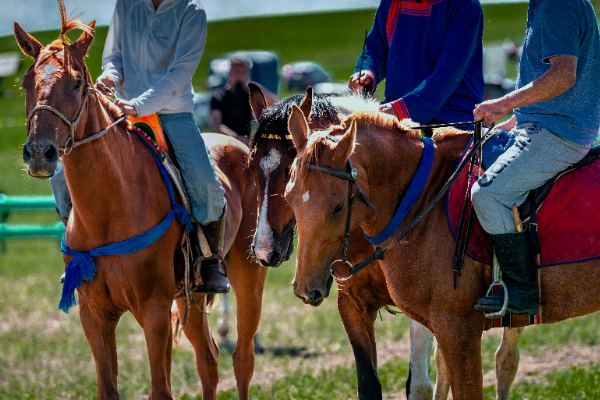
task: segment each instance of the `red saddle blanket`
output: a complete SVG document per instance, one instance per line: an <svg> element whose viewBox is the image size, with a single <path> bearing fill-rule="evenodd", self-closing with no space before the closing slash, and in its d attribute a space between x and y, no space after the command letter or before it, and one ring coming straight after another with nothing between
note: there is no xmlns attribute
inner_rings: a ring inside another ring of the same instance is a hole
<svg viewBox="0 0 600 400"><path fill-rule="evenodd" d="M540 266L545 267L565 263L583 261L600 257L600 159L580 168L567 173L557 179L537 213L538 233L541 243ZM447 198L447 216L450 229L455 239L459 223L460 215L465 198L468 171L466 167L449 191ZM491 236L483 230L477 218L475 218L472 235L467 248L467 255L475 260L491 265L492 255Z"/></svg>

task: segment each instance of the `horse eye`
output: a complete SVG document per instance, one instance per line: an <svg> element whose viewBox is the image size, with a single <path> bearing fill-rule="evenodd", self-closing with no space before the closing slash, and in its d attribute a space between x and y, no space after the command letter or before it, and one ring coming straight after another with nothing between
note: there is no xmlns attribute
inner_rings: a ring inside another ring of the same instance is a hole
<svg viewBox="0 0 600 400"><path fill-rule="evenodd" d="M77 90L81 87L82 83L82 81L81 80L77 80L77 81L73 88L76 90Z"/></svg>
<svg viewBox="0 0 600 400"><path fill-rule="evenodd" d="M334 210L332 214L333 215L337 214L343 210L344 206L343 202L342 204L337 205Z"/></svg>

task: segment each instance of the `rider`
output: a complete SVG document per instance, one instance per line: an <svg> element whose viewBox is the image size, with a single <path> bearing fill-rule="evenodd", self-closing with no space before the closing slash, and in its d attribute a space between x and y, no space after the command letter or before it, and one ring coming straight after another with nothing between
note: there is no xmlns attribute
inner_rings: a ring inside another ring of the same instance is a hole
<svg viewBox="0 0 600 400"><path fill-rule="evenodd" d="M223 189L216 173L208 151L192 116L193 105L193 92L191 80L201 58L206 40L207 22L205 11L198 0L117 0L105 45L103 56L103 72L96 82L98 89L109 96L114 88L117 98L114 103L120 107L123 113L136 117L141 117L157 113L162 127L172 148L176 161L179 165L192 207L192 218L195 224L201 224L214 256L222 252L225 228L226 208ZM199 293L224 293L230 290L229 282L222 271L219 258L204 259L200 268L203 285L192 288ZM68 217L67 201L68 191L66 185L60 185L61 178L60 174L53 179L53 189L61 217Z"/></svg>
<svg viewBox="0 0 600 400"><path fill-rule="evenodd" d="M349 87L355 91L365 90L372 94L379 82L386 78L385 99L379 110L402 119L409 118L420 124L457 122L470 120L472 108L483 100L484 90L482 59L483 14L479 0L421 0L382 0L376 13L373 26L367 37L365 50L356 63L355 72L350 78Z"/></svg>
<svg viewBox="0 0 600 400"><path fill-rule="evenodd" d="M598 132L600 121L600 47L599 33L594 10L589 0L530 0L526 33L516 90L499 99L482 102L473 112L475 119L490 125L514 109L514 117L497 127L514 133L516 141L486 172L472 187L472 201L483 228L492 235L494 250L508 290L508 311L515 314L538 314L539 303L534 271L534 259L527 232L518 233L510 206L523 203L529 191L538 187L558 173L579 161L587 154ZM504 293L500 291L492 296L480 298L474 308L488 312L497 312L503 307Z"/></svg>

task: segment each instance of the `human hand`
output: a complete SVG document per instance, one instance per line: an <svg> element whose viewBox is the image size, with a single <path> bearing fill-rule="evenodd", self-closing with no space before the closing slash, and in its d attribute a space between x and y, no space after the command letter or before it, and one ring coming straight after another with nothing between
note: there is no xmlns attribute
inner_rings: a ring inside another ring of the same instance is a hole
<svg viewBox="0 0 600 400"><path fill-rule="evenodd" d="M379 112L385 113L391 115L396 118L400 118L399 117L397 113L392 104L393 103L387 103L379 106Z"/></svg>
<svg viewBox="0 0 600 400"><path fill-rule="evenodd" d="M121 112L124 114L130 115L134 117L137 115L137 111L135 107L132 105L130 101L128 101L120 99L116 99L114 102L115 105L120 108Z"/></svg>
<svg viewBox="0 0 600 400"><path fill-rule="evenodd" d="M110 97L114 95L114 82L112 78L106 75L102 75L97 79L96 84L96 89L100 91L103 94Z"/></svg>
<svg viewBox="0 0 600 400"><path fill-rule="evenodd" d="M473 113L476 121L482 120L486 125L490 125L504 117L508 112L512 111L512 108L507 104L508 102L505 97L486 101L477 105Z"/></svg>
<svg viewBox="0 0 600 400"><path fill-rule="evenodd" d="M363 69L362 73L357 72L353 74L350 78L348 86L353 91L364 91L365 87L372 85L373 81L372 75Z"/></svg>

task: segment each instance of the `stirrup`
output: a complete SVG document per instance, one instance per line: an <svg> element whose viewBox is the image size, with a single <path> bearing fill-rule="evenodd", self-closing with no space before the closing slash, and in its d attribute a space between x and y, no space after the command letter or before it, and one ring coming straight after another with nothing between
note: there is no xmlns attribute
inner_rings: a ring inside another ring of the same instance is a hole
<svg viewBox="0 0 600 400"><path fill-rule="evenodd" d="M506 313L508 305L508 291L506 286L502 279L498 279L498 280L492 283L489 288L487 292L485 297L491 296L489 295L492 294L492 290L495 286L499 286L503 288L504 292L504 299L502 308L496 312L487 312L489 313L484 312L485 318L492 318L503 317Z"/></svg>

